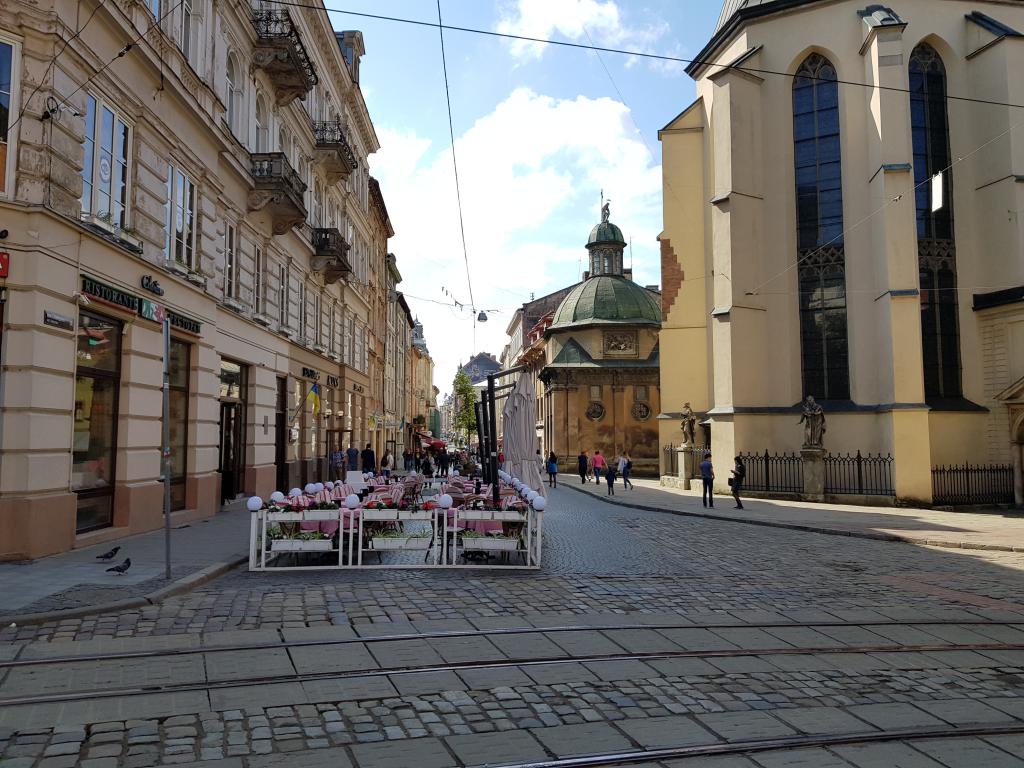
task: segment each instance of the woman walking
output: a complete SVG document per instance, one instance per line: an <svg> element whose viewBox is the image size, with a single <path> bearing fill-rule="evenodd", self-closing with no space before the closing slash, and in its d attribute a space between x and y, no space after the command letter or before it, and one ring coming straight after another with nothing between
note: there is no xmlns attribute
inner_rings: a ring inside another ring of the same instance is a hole
<svg viewBox="0 0 1024 768"><path fill-rule="evenodd" d="M380 467L381 473L385 479L386 484L390 482L391 473L393 468L393 458L390 450L386 450L381 460Z"/></svg>
<svg viewBox="0 0 1024 768"><path fill-rule="evenodd" d="M617 464L618 473L621 475L624 489L633 489L633 485L630 479L630 475L632 467L632 462L628 454L629 453L623 453L620 457Z"/></svg>
<svg viewBox="0 0 1024 768"><path fill-rule="evenodd" d="M601 477L601 472L608 466L606 461L599 450L595 450L592 462L593 471L596 478L596 481L599 485Z"/></svg>
<svg viewBox="0 0 1024 768"><path fill-rule="evenodd" d="M546 466L549 483L549 487L557 488L558 459L553 451L551 451L547 459Z"/></svg>
<svg viewBox="0 0 1024 768"><path fill-rule="evenodd" d="M577 458L578 466L578 472L581 479L581 483L585 484L587 483L589 468L589 460L586 451L581 451Z"/></svg>
<svg viewBox="0 0 1024 768"><path fill-rule="evenodd" d="M740 493L745 475L745 467L739 455L734 458L735 464L729 482L732 488L732 494L735 501L735 508L740 510L744 508L740 499Z"/></svg>

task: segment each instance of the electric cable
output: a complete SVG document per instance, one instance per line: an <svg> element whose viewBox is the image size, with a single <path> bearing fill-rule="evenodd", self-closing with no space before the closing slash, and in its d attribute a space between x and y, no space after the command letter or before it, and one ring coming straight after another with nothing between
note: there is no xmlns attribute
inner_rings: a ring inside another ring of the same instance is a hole
<svg viewBox="0 0 1024 768"><path fill-rule="evenodd" d="M778 76L795 79L798 74L781 71L733 64L724 64L706 59L696 59L639 51L540 38L469 27L446 25L440 22L427 21L387 15L353 11L290 0L265 0L271 3L287 6L323 10L327 12L385 21L520 41L586 50L590 50L662 61L686 64L696 64L718 68L723 70L730 69L750 74ZM805 80L826 80L840 84L894 92L912 94L912 89L856 81L800 75ZM994 106L1024 109L1024 105L974 97L945 94L944 99Z"/></svg>

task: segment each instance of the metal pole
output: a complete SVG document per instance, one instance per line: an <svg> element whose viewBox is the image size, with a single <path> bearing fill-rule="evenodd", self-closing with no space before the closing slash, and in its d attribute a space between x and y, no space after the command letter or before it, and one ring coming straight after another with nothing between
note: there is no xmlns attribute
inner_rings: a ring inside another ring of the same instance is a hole
<svg viewBox="0 0 1024 768"><path fill-rule="evenodd" d="M492 373L488 378L488 395L489 409L488 418L490 457L489 463L490 469L490 481L492 485L492 498L496 509L499 503L500 491L497 474L498 462L496 423L495 377Z"/></svg>
<svg viewBox="0 0 1024 768"><path fill-rule="evenodd" d="M170 322L165 309L165 315L163 321L163 395L162 410L163 417L162 432L162 463L164 496L165 566L165 578L171 580L171 515L170 416Z"/></svg>

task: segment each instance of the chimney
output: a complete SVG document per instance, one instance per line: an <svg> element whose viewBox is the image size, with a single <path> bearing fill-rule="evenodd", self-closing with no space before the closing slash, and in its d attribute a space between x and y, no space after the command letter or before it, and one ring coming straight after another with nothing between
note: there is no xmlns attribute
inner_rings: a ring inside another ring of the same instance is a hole
<svg viewBox="0 0 1024 768"><path fill-rule="evenodd" d="M657 285L647 285L644 287L648 290L656 292L660 292L660 287Z"/></svg>
<svg viewBox="0 0 1024 768"><path fill-rule="evenodd" d="M629 268L623 268L623 276L626 280L633 281L633 270L630 266Z"/></svg>

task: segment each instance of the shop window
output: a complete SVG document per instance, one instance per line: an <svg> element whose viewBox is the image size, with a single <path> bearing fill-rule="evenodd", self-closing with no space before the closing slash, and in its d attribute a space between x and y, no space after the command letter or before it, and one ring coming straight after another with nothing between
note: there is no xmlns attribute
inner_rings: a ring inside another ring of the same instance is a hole
<svg viewBox="0 0 1024 768"><path fill-rule="evenodd" d="M185 509L186 503L187 443L190 359L191 345L184 342L172 339L170 349L169 371L170 451L171 503L172 510Z"/></svg>
<svg viewBox="0 0 1024 768"><path fill-rule="evenodd" d="M84 152L82 170L83 190L81 200L81 215L123 229L127 224L128 193L131 129L128 123L108 105L89 94L86 101Z"/></svg>
<svg viewBox="0 0 1024 768"><path fill-rule="evenodd" d="M113 507L122 325L118 321L84 312L80 314L77 338L72 471L72 488L78 495L76 531L80 533L110 526L113 522Z"/></svg>

